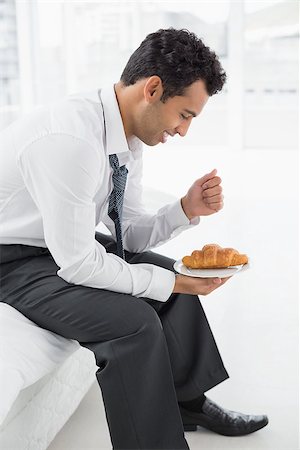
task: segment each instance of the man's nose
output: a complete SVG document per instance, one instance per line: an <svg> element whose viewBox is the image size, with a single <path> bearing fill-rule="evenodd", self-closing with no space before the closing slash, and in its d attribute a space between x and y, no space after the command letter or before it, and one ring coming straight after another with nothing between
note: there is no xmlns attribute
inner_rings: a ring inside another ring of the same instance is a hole
<svg viewBox="0 0 300 450"><path fill-rule="evenodd" d="M182 137L184 137L186 135L191 123L190 119L189 121L182 122L179 126L175 129L178 134Z"/></svg>

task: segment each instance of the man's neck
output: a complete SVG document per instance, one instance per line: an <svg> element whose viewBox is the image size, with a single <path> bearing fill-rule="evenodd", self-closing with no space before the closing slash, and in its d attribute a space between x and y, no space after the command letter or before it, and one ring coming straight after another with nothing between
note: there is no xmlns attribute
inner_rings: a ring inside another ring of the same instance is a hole
<svg viewBox="0 0 300 450"><path fill-rule="evenodd" d="M126 93L124 96L124 87L122 90L120 83L119 81L118 83L114 84L114 89L119 108L120 114L122 119L124 131L127 140L133 139L134 135L131 129L129 121L130 121L129 111L130 109L130 103L128 99L126 101ZM126 104L126 109L125 107Z"/></svg>

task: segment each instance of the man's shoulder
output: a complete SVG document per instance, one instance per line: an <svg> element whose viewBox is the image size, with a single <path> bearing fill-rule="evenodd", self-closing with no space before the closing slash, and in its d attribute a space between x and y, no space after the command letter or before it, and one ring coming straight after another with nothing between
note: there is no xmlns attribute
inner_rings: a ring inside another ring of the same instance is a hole
<svg viewBox="0 0 300 450"><path fill-rule="evenodd" d="M87 92L79 93L66 96L59 100L51 103L46 107L49 113L49 129L50 133L58 133L67 134L79 137L89 142L93 145L99 145L99 140L102 140L104 126L100 102L96 90Z"/></svg>
<svg viewBox="0 0 300 450"><path fill-rule="evenodd" d="M103 145L104 135L103 130L104 130L102 114L100 102L97 98L97 90L91 92L69 95L53 101L39 105L10 124L8 128L3 130L3 136L13 137L15 147L19 151L38 139L53 135L68 135L79 138L88 143L95 148L99 149Z"/></svg>
<svg viewBox="0 0 300 450"><path fill-rule="evenodd" d="M94 119L98 121L101 117L100 113L101 107L100 101L96 90L87 92L71 94L64 97L51 103L46 106L51 112L56 114L60 119L64 119L67 121L71 115L71 117L77 117L77 119L85 123L89 120Z"/></svg>

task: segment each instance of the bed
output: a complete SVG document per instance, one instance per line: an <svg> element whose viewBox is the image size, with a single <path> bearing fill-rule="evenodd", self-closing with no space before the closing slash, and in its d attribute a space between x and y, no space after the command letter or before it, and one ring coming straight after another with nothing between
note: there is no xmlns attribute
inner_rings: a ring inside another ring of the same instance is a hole
<svg viewBox="0 0 300 450"><path fill-rule="evenodd" d="M74 412L82 399L94 381L97 368L93 352L80 346L77 341L69 340L41 328L10 306L4 303L0 303L0 392L1 396L0 407L0 448L4 450L10 449L21 450L39 450L46 449L55 436Z"/></svg>

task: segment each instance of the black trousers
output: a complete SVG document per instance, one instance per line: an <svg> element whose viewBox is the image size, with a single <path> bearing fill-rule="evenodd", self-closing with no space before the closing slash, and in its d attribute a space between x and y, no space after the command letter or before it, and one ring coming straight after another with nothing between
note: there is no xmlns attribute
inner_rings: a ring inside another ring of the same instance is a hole
<svg viewBox="0 0 300 450"><path fill-rule="evenodd" d="M56 274L58 267L47 248L16 244L7 245L1 244L0 249L0 300L10 305L41 327L68 338L77 340L81 346L88 348L94 353L97 366L96 377L101 390L110 437L114 449L172 450L189 448L185 438L178 402L195 398L229 377L218 350L204 311L197 295L172 294L165 303L147 298L139 298L126 294L67 283ZM125 251L125 260L130 263L150 263L173 271L174 260L151 251L132 253ZM96 232L95 237L106 248L107 252L116 253L116 244L110 236Z"/></svg>

